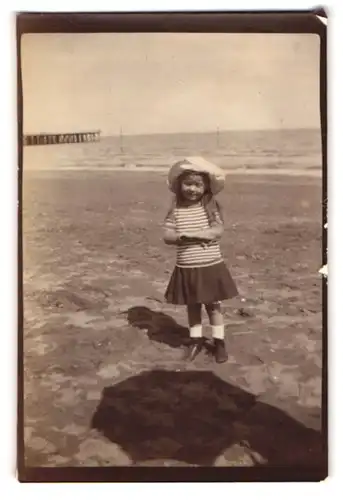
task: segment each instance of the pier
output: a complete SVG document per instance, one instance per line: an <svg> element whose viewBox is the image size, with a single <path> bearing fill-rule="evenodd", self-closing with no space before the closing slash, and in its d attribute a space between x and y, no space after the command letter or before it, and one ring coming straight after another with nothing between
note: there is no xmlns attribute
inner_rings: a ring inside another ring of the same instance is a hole
<svg viewBox="0 0 343 500"><path fill-rule="evenodd" d="M72 133L50 134L36 134L24 135L23 141L25 146L40 145L63 144L80 143L97 142L100 140L100 136L101 130L96 131L76 132Z"/></svg>

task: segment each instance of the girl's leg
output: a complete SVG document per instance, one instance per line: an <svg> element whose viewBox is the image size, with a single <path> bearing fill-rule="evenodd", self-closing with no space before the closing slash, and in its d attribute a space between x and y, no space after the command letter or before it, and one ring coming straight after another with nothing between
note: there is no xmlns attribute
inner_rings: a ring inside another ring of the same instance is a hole
<svg viewBox="0 0 343 500"><path fill-rule="evenodd" d="M224 328L224 324L223 315L221 311L221 303L214 303L212 304L208 304L205 306L208 315L212 330L212 336L214 340L215 344L215 357L217 362L220 363L227 361L228 357L225 346L224 337L225 337Z"/></svg>
<svg viewBox="0 0 343 500"><path fill-rule="evenodd" d="M205 306L209 319L212 329L212 334L213 338L224 340L224 324L223 315L221 309L221 303L214 303L212 304L208 304Z"/></svg>
<svg viewBox="0 0 343 500"><path fill-rule="evenodd" d="M201 308L202 308L201 304L193 304L187 306L188 319L190 330L190 337L193 338L201 338L202 336L202 321Z"/></svg>
<svg viewBox="0 0 343 500"><path fill-rule="evenodd" d="M203 344L202 327L201 308L202 308L201 304L195 304L187 306L188 319L190 331L190 339L191 341L186 352L186 359L193 360L200 352L202 348Z"/></svg>

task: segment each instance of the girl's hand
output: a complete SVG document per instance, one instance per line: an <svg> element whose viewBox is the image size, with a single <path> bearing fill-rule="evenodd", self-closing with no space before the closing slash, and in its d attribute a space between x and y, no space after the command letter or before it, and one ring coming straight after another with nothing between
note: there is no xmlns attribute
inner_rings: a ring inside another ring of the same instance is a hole
<svg viewBox="0 0 343 500"><path fill-rule="evenodd" d="M180 242L185 244L190 243L198 243L205 247L212 244L213 243L218 241L217 239L213 239L209 240L208 238L204 238L197 234L187 233L183 233L179 235Z"/></svg>
<svg viewBox="0 0 343 500"><path fill-rule="evenodd" d="M180 233L179 237L181 241L193 240L194 238L191 234L187 232L182 232L184 233Z"/></svg>
<svg viewBox="0 0 343 500"><path fill-rule="evenodd" d="M195 240L202 239L198 236L200 235L196 232L183 232L182 234L181 232L180 238L183 240Z"/></svg>
<svg viewBox="0 0 343 500"><path fill-rule="evenodd" d="M197 238L194 238L191 234L187 234L183 233L179 235L179 245L186 245L192 243L198 243L201 241Z"/></svg>
<svg viewBox="0 0 343 500"><path fill-rule="evenodd" d="M192 233L193 232L189 232L187 233L182 233L182 239L187 240L189 240L203 242L210 244L218 240L215 238L211 235L207 235L204 233L200 232L196 232Z"/></svg>

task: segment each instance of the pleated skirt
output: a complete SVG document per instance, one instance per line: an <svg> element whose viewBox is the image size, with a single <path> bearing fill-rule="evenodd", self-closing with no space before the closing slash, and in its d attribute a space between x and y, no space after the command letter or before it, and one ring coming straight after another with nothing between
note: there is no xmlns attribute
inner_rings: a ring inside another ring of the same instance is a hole
<svg viewBox="0 0 343 500"><path fill-rule="evenodd" d="M234 297L238 295L238 291L234 281L229 271L224 262L215 263L215 264L203 267L185 268L176 266L173 272L165 293L165 298L167 302L176 305L209 304L226 300Z"/></svg>

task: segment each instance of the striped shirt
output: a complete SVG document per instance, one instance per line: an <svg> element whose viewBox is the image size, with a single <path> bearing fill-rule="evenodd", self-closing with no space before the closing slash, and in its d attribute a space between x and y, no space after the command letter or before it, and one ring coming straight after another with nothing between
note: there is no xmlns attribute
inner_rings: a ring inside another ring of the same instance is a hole
<svg viewBox="0 0 343 500"><path fill-rule="evenodd" d="M176 265L179 267L202 267L214 264L223 261L218 241L204 243L200 242L195 242L185 243L177 247L177 252ZM177 207L169 214L165 220L165 228L176 230L177 233L207 230L210 226L207 213L203 204L198 204L187 207ZM222 223L218 212L216 218L217 222Z"/></svg>

